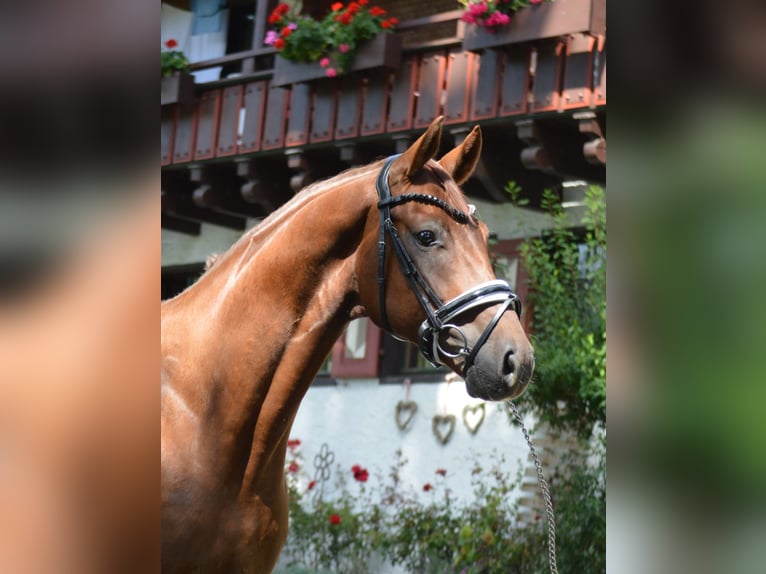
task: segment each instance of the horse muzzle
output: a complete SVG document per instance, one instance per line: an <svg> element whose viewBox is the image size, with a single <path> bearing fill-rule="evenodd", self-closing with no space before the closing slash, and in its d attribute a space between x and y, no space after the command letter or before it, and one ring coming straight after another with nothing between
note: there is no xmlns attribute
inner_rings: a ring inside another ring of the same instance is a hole
<svg viewBox="0 0 766 574"><path fill-rule="evenodd" d="M509 345L499 361L496 354L487 348L484 353L480 353L472 365L468 366L465 372L466 389L469 395L483 400L498 401L513 399L522 394L530 383L535 364L532 346L525 342L520 350Z"/></svg>

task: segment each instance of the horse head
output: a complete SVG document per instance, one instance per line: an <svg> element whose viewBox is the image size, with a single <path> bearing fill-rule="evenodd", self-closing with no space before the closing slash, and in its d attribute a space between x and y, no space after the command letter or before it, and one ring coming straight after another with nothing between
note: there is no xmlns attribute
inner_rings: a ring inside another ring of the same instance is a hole
<svg viewBox="0 0 766 574"><path fill-rule="evenodd" d="M377 180L378 202L369 215L356 272L362 306L374 322L397 337L417 344L425 357L435 365L446 365L466 380L468 394L487 400L511 399L522 393L530 381L534 367L534 352L520 322L521 304L507 283L496 278L489 259L487 227L474 214L459 186L472 175L481 153L482 141L479 126L475 127L461 143L437 161L433 159L439 148L443 121L439 117L406 151L385 161Z"/></svg>

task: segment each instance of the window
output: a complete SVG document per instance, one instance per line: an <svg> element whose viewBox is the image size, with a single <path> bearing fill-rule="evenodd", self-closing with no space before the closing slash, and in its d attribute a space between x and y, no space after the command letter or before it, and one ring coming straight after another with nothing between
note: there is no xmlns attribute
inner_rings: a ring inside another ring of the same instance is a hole
<svg viewBox="0 0 766 574"><path fill-rule="evenodd" d="M242 52L254 48L253 44L256 4L254 0L247 0L243 1L228 2L228 25L226 43L226 54ZM232 74L241 73L242 62L238 61L222 66L221 78L225 78Z"/></svg>
<svg viewBox="0 0 766 574"><path fill-rule="evenodd" d="M335 346L332 355L331 376L341 378L377 378L380 361L380 344L381 330L377 327L367 318L360 318L351 322Z"/></svg>
<svg viewBox="0 0 766 574"><path fill-rule="evenodd" d="M418 374L418 380L426 381L431 380L443 380L444 375L449 371L446 367L434 368L422 355L416 345L398 340L387 334L383 334L382 355L380 373L382 382L399 382L404 375Z"/></svg>

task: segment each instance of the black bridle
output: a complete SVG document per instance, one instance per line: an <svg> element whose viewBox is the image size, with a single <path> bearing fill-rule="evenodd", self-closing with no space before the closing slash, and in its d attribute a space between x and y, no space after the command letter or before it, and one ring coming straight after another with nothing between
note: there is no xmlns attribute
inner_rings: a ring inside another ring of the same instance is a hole
<svg viewBox="0 0 766 574"><path fill-rule="evenodd" d="M392 196L388 181L388 175L393 162L399 155L388 157L377 179L376 186L379 199L380 229L378 247L378 281L382 327L398 339L403 340L394 333L390 326L386 308L385 267L387 235L390 239L391 248L410 287L426 315L418 334L418 346L424 357L436 368L443 364L442 357L455 358L466 355L463 371L464 375L474 361L479 350L487 340L504 313L512 306L519 317L521 313L521 302L513 292L508 282L501 280L491 280L478 285L446 303L442 301L419 272L407 251L391 219L391 208L413 201L439 207L459 224L469 224L471 217L439 198L431 195L414 193ZM471 349L463 332L453 321L468 311L500 304L495 314ZM451 336L460 342L460 348L453 352L442 347Z"/></svg>

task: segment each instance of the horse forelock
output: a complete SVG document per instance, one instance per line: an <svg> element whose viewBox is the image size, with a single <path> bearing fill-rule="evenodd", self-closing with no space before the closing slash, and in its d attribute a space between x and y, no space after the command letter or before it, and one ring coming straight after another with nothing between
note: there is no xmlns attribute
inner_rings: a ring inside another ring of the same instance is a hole
<svg viewBox="0 0 766 574"><path fill-rule="evenodd" d="M427 169L432 177L439 185L444 192L445 197L443 199L453 207L469 216L469 223L474 226L477 221L475 217L475 207L472 208L468 203L464 194L460 187L451 176L439 163L434 160L430 160L424 167Z"/></svg>

